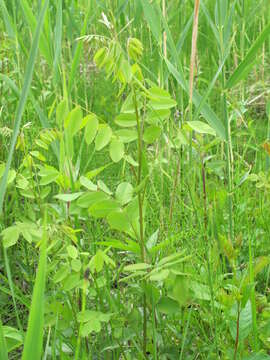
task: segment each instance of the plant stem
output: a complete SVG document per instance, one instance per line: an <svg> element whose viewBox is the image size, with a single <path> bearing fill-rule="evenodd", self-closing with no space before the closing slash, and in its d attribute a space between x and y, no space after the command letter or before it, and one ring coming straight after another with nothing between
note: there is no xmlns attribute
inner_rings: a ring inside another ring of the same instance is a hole
<svg viewBox="0 0 270 360"><path fill-rule="evenodd" d="M237 358L237 354L239 342L239 333L240 317L240 306L238 301L237 306L238 306L237 315L237 322L236 327L237 325L236 334L235 344L234 353L234 360L238 359Z"/></svg>
<svg viewBox="0 0 270 360"><path fill-rule="evenodd" d="M84 312L86 307L86 292L88 280L88 278L86 275L84 278L84 283L82 291L82 304L81 311ZM82 323L80 323L79 332L77 342L75 357L75 360L77 360L79 359L80 351L81 339L81 335Z"/></svg>
<svg viewBox="0 0 270 360"><path fill-rule="evenodd" d="M139 113L137 103L136 91L134 87L132 87L133 93L133 98L136 117L137 124L138 142L138 167L137 182L137 186L139 186L141 182L142 172L142 158L143 144L142 140L143 124L140 123ZM141 261L144 263L146 260L145 253L144 234L143 211L143 201L144 197L141 188L138 193L139 218L140 235L140 239ZM144 292L143 297L143 353L146 357L147 337L147 320L146 303L146 299L145 288L146 282L144 279L143 284L143 288Z"/></svg>
<svg viewBox="0 0 270 360"><path fill-rule="evenodd" d="M227 98L225 89L226 83L226 68L225 63L222 69L222 85L223 93L222 102L223 118L225 127L226 135L226 160L227 182L228 201L229 223L229 235L230 239L234 244L233 216L232 182L231 165L231 156L232 152L230 148L231 144L230 121L228 115ZM223 37L224 39L224 32L223 34L224 29L220 29L219 33L220 37L220 63L225 56L224 42Z"/></svg>

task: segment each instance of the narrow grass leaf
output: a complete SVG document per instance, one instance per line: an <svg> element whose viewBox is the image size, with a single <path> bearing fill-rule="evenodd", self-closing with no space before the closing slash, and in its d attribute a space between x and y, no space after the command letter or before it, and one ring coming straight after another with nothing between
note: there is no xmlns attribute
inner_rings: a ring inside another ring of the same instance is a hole
<svg viewBox="0 0 270 360"><path fill-rule="evenodd" d="M21 121L31 84L33 73L35 61L37 55L39 44L42 26L44 21L45 14L48 6L49 0L45 0L44 5L40 13L37 25L33 42L30 52L29 57L26 68L23 86L18 106L16 112L15 119L15 123L12 136L10 148L8 155L5 171L1 180L0 187L0 213L2 213L3 202L6 190L7 184L8 173L11 165L12 158L20 128Z"/></svg>
<svg viewBox="0 0 270 360"><path fill-rule="evenodd" d="M192 100L196 107L200 106L201 103L201 110L200 112L212 128L216 131L217 135L221 137L221 139L225 140L226 139L226 135L224 126L220 119L219 119L215 113L210 107L209 105L205 103L202 106L201 101L202 103L202 97L194 88ZM179 71L171 64L169 60L165 60L167 65L170 72L178 83L188 95L189 89L183 74L181 70Z"/></svg>
<svg viewBox="0 0 270 360"><path fill-rule="evenodd" d="M53 64L55 81L57 81L60 77L60 70L61 54L62 34L62 0L59 0L57 4L56 20L55 31L55 39L54 44L55 42L54 51L54 59Z"/></svg>
<svg viewBox="0 0 270 360"><path fill-rule="evenodd" d="M235 86L236 85L247 76L251 69L256 59L256 53L257 55L259 49L270 34L270 22L264 29L255 41L247 54L243 60L235 70L228 80L226 86L227 90Z"/></svg>
<svg viewBox="0 0 270 360"><path fill-rule="evenodd" d="M4 21L7 32L9 37L15 40L16 38L16 33L14 27L14 25L10 17L4 1L5 0L0 0L0 6L3 17L2 17Z"/></svg>
<svg viewBox="0 0 270 360"><path fill-rule="evenodd" d="M77 74L77 72L80 60L82 49L83 44L83 40L81 39L80 39L77 44L71 67L70 76L69 74L68 92L70 92L71 91L74 84L75 77ZM90 8L91 10L90 4L92 3L90 3L85 17L83 26L81 32L81 36L84 36L86 33L86 31L90 14Z"/></svg>
<svg viewBox="0 0 270 360"><path fill-rule="evenodd" d="M44 295L45 291L46 275L47 251L47 236L46 232L47 218L46 212L45 214L43 236L41 244L40 256L36 278L34 287L30 312L27 331L23 351L22 360L27 360L32 359L34 354L35 359L40 359L42 352L43 336L44 314L44 303L45 299Z"/></svg>
<svg viewBox="0 0 270 360"><path fill-rule="evenodd" d="M29 25L31 29L32 34L34 34L35 30L37 27L37 21L34 15L30 6L29 5L27 0L21 0L20 3L23 12L26 20ZM50 66L52 63L50 48L47 40L43 33L41 31L40 36L40 50L42 54ZM45 18L42 22L44 23Z"/></svg>
<svg viewBox="0 0 270 360"><path fill-rule="evenodd" d="M160 20L153 6L148 0L140 0L144 11L145 20L146 19L150 29L156 41L159 43L161 39L161 29Z"/></svg>

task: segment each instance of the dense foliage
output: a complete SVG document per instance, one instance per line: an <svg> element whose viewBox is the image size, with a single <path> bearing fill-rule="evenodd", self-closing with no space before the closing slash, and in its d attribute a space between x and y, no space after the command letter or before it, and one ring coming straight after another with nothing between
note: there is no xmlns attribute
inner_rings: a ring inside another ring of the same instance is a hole
<svg viewBox="0 0 270 360"><path fill-rule="evenodd" d="M1 28L0 89L1 98L0 115L0 360L15 359L172 359L270 360L270 303L269 286L270 264L269 252L270 222L270 104L269 100L270 8L267 0L133 0L0 0Z"/></svg>

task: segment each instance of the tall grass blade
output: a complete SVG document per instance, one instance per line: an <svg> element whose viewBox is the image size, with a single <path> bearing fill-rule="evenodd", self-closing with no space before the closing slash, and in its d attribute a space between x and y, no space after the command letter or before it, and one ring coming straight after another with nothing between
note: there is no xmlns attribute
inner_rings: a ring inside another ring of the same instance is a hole
<svg viewBox="0 0 270 360"><path fill-rule="evenodd" d="M3 17L3 20L5 24L5 26L7 30L8 36L13 39L16 39L16 34L13 23L10 17L4 1L5 0L0 0L0 6Z"/></svg>
<svg viewBox="0 0 270 360"><path fill-rule="evenodd" d="M256 59L256 55L259 49L270 34L270 22L264 29L259 36L255 41L247 54L243 60L235 70L228 80L226 86L227 90L235 86L236 85L247 76L253 66Z"/></svg>
<svg viewBox="0 0 270 360"><path fill-rule="evenodd" d="M4 334L3 332L1 318L0 320L0 359L3 360L8 360L8 353L6 343L4 336Z"/></svg>
<svg viewBox="0 0 270 360"><path fill-rule="evenodd" d="M190 28L192 24L193 16L190 16L190 17L185 26L179 37L176 48L177 48L177 52L180 54L181 51L185 40L189 31Z"/></svg>
<svg viewBox="0 0 270 360"><path fill-rule="evenodd" d="M35 61L37 54L39 45L40 37L45 15L50 0L45 0L43 7L39 16L36 29L32 46L30 51L29 58L27 63L23 86L15 117L15 122L11 141L10 150L8 156L5 170L1 180L0 187L0 215L3 210L3 203L6 190L7 184L8 173L10 168L13 155L16 143L20 128L21 121L31 84L33 73Z"/></svg>
<svg viewBox="0 0 270 360"><path fill-rule="evenodd" d="M29 25L31 29L33 35L37 26L37 21L29 5L27 0L21 0L20 3L22 9L27 22ZM41 31L40 38L40 50L42 54L45 58L49 65L53 64L52 63L50 49L47 39ZM43 21L44 22L45 18Z"/></svg>
<svg viewBox="0 0 270 360"><path fill-rule="evenodd" d="M219 137L224 140L226 140L226 137L225 128L223 124L208 104L202 102L202 97L194 88L192 100L194 104L196 107L201 106L201 110L200 111L203 116L209 124L216 132ZM183 73L181 69L179 71L171 64L169 60L165 60L168 68L170 72L173 76L177 82L183 89L188 95L189 93L189 88L187 83L184 77Z"/></svg>
<svg viewBox="0 0 270 360"><path fill-rule="evenodd" d="M60 71L61 50L62 38L62 0L59 0L58 2L56 16L55 35L55 40L54 55L54 59L53 63L55 80L57 81L59 77Z"/></svg>
<svg viewBox="0 0 270 360"><path fill-rule="evenodd" d="M22 325L20 319L18 310L16 302L16 298L14 288L14 284L12 278L12 276L9 264L9 260L7 252L7 250L4 246L3 248L3 253L4 257L5 267L6 272L9 286L12 298L14 309L16 317L17 324L18 328L22 331Z"/></svg>
<svg viewBox="0 0 270 360"><path fill-rule="evenodd" d="M68 92L71 92L77 72L80 60L81 53L82 51L83 41L84 40L80 39L77 44L77 45L72 63L71 68L69 79L68 88ZM90 9L91 11L90 3L87 11L86 14L81 32L81 36L84 36L86 33L86 31L90 14Z"/></svg>
<svg viewBox="0 0 270 360"><path fill-rule="evenodd" d="M40 359L42 354L43 336L44 314L44 297L46 278L47 249L47 235L46 231L47 221L47 214L45 211L43 227L43 235L41 245L40 255L37 273L34 287L30 312L27 331L23 351L22 360L36 359Z"/></svg>
<svg viewBox="0 0 270 360"><path fill-rule="evenodd" d="M226 61L229 55L229 53L231 46L230 46L227 51L224 58L221 63L217 71L208 87L199 104L196 109L196 111L194 115L193 120L197 120L197 117L198 119L202 107L206 102L211 93L212 89L213 91L214 86L222 71Z"/></svg>
<svg viewBox="0 0 270 360"><path fill-rule="evenodd" d="M146 19L153 35L156 41L159 43L161 39L161 26L159 16L158 18L157 13L154 8L148 0L140 0L144 11L145 20Z"/></svg>

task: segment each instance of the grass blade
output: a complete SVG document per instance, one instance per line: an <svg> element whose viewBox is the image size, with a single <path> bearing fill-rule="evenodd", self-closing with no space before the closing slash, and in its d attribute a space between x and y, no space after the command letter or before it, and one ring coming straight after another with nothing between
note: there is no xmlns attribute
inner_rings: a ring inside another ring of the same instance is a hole
<svg viewBox="0 0 270 360"><path fill-rule="evenodd" d="M259 36L255 41L247 54L243 60L235 70L228 80L226 86L227 90L233 87L239 83L239 81L243 79L247 76L251 69L256 59L256 54L258 50L270 34L270 22L264 29Z"/></svg>
<svg viewBox="0 0 270 360"><path fill-rule="evenodd" d="M48 6L49 0L45 0L44 5L39 16L34 38L26 68L23 86L15 117L15 123L12 137L11 141L10 150L8 156L5 170L1 180L0 187L0 215L3 210L3 203L6 190L7 184L8 173L10 168L13 155L16 143L20 128L21 121L31 84L33 73L35 61L37 55L42 26L44 21L45 14Z"/></svg>
<svg viewBox="0 0 270 360"><path fill-rule="evenodd" d="M161 28L159 19L156 12L151 4L148 0L140 0L144 11L144 15L147 22L154 37L158 44L160 42L161 38Z"/></svg>
<svg viewBox="0 0 270 360"><path fill-rule="evenodd" d="M44 218L44 223L43 236L41 244L40 256L36 278L34 287L30 312L27 331L23 351L22 360L28 360L34 357L37 360L41 358L43 341L44 308L44 297L46 278L47 249L47 236L46 232L47 216L46 212Z"/></svg>
<svg viewBox="0 0 270 360"><path fill-rule="evenodd" d="M28 0L21 0L20 3L21 6L25 17L31 29L32 34L34 34L35 29L37 26L37 22L35 17L27 1ZM47 41L46 38L42 32L41 31L40 38L40 50L42 54L50 65L52 64L51 58L50 49ZM44 22L45 18L43 21Z"/></svg>
<svg viewBox="0 0 270 360"><path fill-rule="evenodd" d="M15 39L16 39L16 35L12 21L10 17L4 1L5 0L0 0L0 6L3 17L3 18L7 32L10 38Z"/></svg>
<svg viewBox="0 0 270 360"><path fill-rule="evenodd" d="M193 93L192 101L196 107L201 106L201 110L200 111L203 116L212 128L216 131L217 135L221 137L221 139L225 140L226 139L226 135L224 126L220 119L217 116L210 106L202 101L202 97L194 88ZM189 92L189 88L187 83L181 70L179 71L167 60L165 60L168 68L170 72L178 83L188 95Z"/></svg>
<svg viewBox="0 0 270 360"><path fill-rule="evenodd" d="M4 260L5 264L5 269L7 274L8 282L12 298L14 309L16 317L17 323L18 328L22 331L22 326L19 315L18 309L17 307L15 294L14 289L14 284L12 279L12 275L10 269L9 263L9 259L7 254L7 250L3 247Z"/></svg>
<svg viewBox="0 0 270 360"><path fill-rule="evenodd" d="M55 80L57 80L60 76L60 66L61 54L62 34L62 0L61 0L59 1L58 2L56 16L55 35L54 59L53 63Z"/></svg>
<svg viewBox="0 0 270 360"><path fill-rule="evenodd" d="M228 50L227 50L223 60L222 61L217 71L207 89L200 102L200 103L197 107L196 111L194 115L193 120L197 120L199 116L202 106L205 104L213 89L216 82L222 71L226 61L229 55L229 53L231 46L229 46Z"/></svg>
<svg viewBox="0 0 270 360"><path fill-rule="evenodd" d="M77 71L79 64L82 48L83 44L83 40L81 39L80 39L77 44L74 57L72 62L70 74L69 78L68 89L69 94L72 89L75 78L76 74L77 76ZM90 14L90 8L91 10L90 3L85 17L83 26L81 32L81 36L83 36L87 33L86 32L88 21Z"/></svg>

